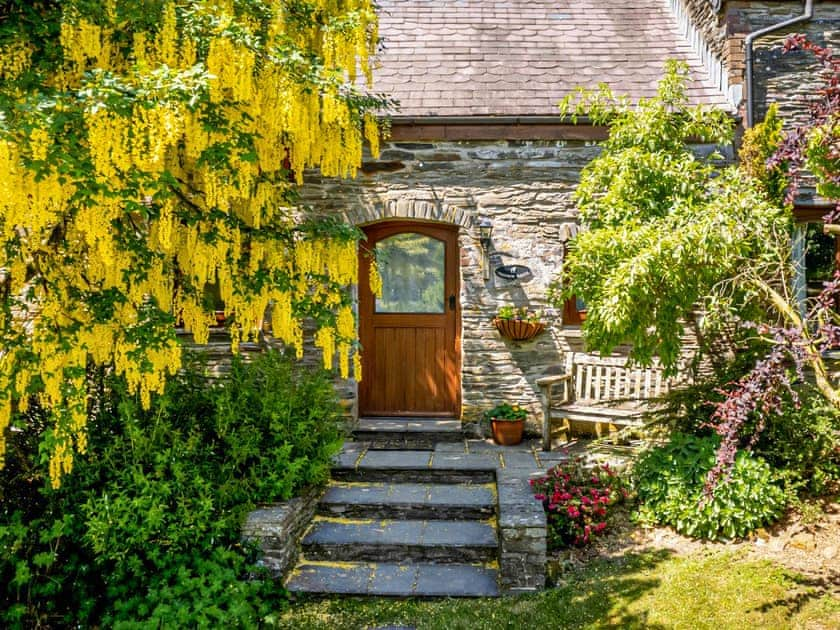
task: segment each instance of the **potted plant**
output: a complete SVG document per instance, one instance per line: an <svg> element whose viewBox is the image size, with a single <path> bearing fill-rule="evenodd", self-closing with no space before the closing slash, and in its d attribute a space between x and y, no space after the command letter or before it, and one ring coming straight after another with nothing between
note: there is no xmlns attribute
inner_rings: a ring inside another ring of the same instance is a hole
<svg viewBox="0 0 840 630"><path fill-rule="evenodd" d="M527 411L518 405L512 405L508 403L502 403L484 413L484 418L490 420L493 437L496 443L502 445L515 445L521 443L524 426L524 421L527 416Z"/></svg>
<svg viewBox="0 0 840 630"><path fill-rule="evenodd" d="M495 326L501 335L512 340L522 341L531 339L540 333L545 329L545 324L541 321L542 315L540 311L530 311L527 306L517 307L510 305L501 306L493 322Z"/></svg>

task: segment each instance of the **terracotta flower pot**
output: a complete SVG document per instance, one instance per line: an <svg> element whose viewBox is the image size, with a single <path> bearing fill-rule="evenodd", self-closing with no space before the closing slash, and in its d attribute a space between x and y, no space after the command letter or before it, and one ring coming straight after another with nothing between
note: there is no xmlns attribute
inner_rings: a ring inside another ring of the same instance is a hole
<svg viewBox="0 0 840 630"><path fill-rule="evenodd" d="M507 446L519 444L522 440L524 425L524 420L516 420L512 421L506 420L498 420L492 419L491 424L492 432L494 441L498 444Z"/></svg>
<svg viewBox="0 0 840 630"><path fill-rule="evenodd" d="M522 341L531 339L540 333L545 329L545 324L541 322L530 322L523 320L494 318L493 323L502 336L517 341Z"/></svg>

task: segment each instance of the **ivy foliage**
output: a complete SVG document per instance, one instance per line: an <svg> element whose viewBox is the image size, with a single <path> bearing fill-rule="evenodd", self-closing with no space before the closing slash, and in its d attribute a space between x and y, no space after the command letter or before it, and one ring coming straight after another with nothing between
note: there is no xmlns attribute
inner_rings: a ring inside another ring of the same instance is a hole
<svg viewBox="0 0 840 630"><path fill-rule="evenodd" d="M88 405L85 371L89 364L112 367L147 406L182 362L173 324L181 320L200 342L206 339L216 305L207 295L220 294L235 348L239 340L256 332L270 303L275 335L302 351L302 317L312 316L319 326L315 340L330 367L336 355L345 375L356 332L346 286L355 282L357 231L334 222L296 222L294 185L307 167L319 167L325 176L355 176L365 139L377 154L380 128L373 112L386 102L355 88L358 68L370 78L369 58L376 46L376 16L372 0L159 0L140 2L73 0L10 0L0 4L0 345L0 466L10 417L36 395L53 416L44 437L54 486L71 469L74 452L86 452Z"/></svg>
<svg viewBox="0 0 840 630"><path fill-rule="evenodd" d="M342 445L341 412L328 372L304 369L291 358L271 351L246 364L235 358L231 373L212 386L198 376L201 365L168 381L164 394L155 397L148 411L119 379L107 379L105 402L90 419L92 454L78 456L74 471L57 490L39 483L47 467L37 459L38 442L31 433L15 433L10 440L9 463L0 474L0 611L2 627L222 627L255 628L282 604L283 592L254 565L256 553L241 542L241 523L256 504L297 497L303 488L327 481L331 458ZM31 424L49 421L35 406L26 413Z"/></svg>
<svg viewBox="0 0 840 630"><path fill-rule="evenodd" d="M755 265L778 260L778 243L771 235L784 234L790 222L790 213L769 199L761 183L740 169L698 155L690 145L698 143L728 144L732 138L732 120L721 110L689 106L686 90L688 73L686 65L670 61L655 97L632 104L627 99L614 97L605 87L595 93L580 91L561 102L561 113L587 114L594 123L610 126L602 152L583 169L575 197L585 229L571 243L560 281L563 299L576 295L587 303L587 318L583 326L588 348L607 354L620 344L632 343L631 359L647 365L656 355L670 373L676 371L681 352L684 318L700 304L713 302L720 284L737 276L747 261Z"/></svg>

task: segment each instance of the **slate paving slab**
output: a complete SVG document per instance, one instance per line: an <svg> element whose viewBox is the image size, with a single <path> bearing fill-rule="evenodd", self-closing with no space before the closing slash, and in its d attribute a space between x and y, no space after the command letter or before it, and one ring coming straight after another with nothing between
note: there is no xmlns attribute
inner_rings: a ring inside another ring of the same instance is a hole
<svg viewBox="0 0 840 630"><path fill-rule="evenodd" d="M431 451L415 451L409 450L393 451L368 450L359 463L358 469L407 469L428 467L432 456Z"/></svg>
<svg viewBox="0 0 840 630"><path fill-rule="evenodd" d="M329 563L305 561L297 567L286 582L286 588L293 592L315 594L329 594L430 597L446 596L453 597L494 597L500 595L497 582L498 572L495 568L466 564L439 565L423 563L343 563L339 566Z"/></svg>
<svg viewBox="0 0 840 630"><path fill-rule="evenodd" d="M347 484L339 484L333 483L328 488L321 500L323 504L377 504L387 502L392 489L391 484L381 483Z"/></svg>
<svg viewBox="0 0 840 630"><path fill-rule="evenodd" d="M508 446L504 446L496 444L492 441L480 439L467 439L467 447L470 453L475 453L498 452L504 453L521 452L533 452L535 448L539 448L538 442L534 440L525 440L518 445Z"/></svg>
<svg viewBox="0 0 840 630"><path fill-rule="evenodd" d="M354 468L361 455L362 451L341 451L332 458L333 468L342 468L346 469L350 468Z"/></svg>
<svg viewBox="0 0 840 630"><path fill-rule="evenodd" d="M383 596L402 596L407 597L413 595L419 569L417 565L405 564L386 564L382 563L374 566L367 594Z"/></svg>
<svg viewBox="0 0 840 630"><path fill-rule="evenodd" d="M505 468L521 468L535 470L541 469L539 463L533 453L529 451L525 452L519 451L506 451L501 453L501 459Z"/></svg>
<svg viewBox="0 0 840 630"><path fill-rule="evenodd" d="M460 433L462 429L461 420L454 420L395 418L360 418L355 429L359 431L370 432L404 432L408 433L415 432Z"/></svg>
<svg viewBox="0 0 840 630"><path fill-rule="evenodd" d="M466 447L464 441L457 442L438 442L434 448L435 453L451 453L466 454Z"/></svg>
<svg viewBox="0 0 840 630"><path fill-rule="evenodd" d="M425 504L437 506L454 505L472 506L495 505L495 498L490 486L477 484L421 484L403 483L395 484L380 482L378 483L334 483L328 488L320 502L331 504L350 503L355 505L364 504Z"/></svg>
<svg viewBox="0 0 840 630"><path fill-rule="evenodd" d="M287 581L286 586L290 591L308 593L363 594L367 593L369 584L373 569L372 565L366 564L360 564L352 566L337 566L318 563L320 564L301 564L292 573Z"/></svg>
<svg viewBox="0 0 840 630"><path fill-rule="evenodd" d="M478 521L427 521L422 534L422 544L429 546L472 546L497 547L496 533L493 527L486 523Z"/></svg>
<svg viewBox="0 0 840 630"><path fill-rule="evenodd" d="M496 499L491 488L483 485L465 484L437 484L429 486L430 492L428 503L434 505L487 506L495 506Z"/></svg>
<svg viewBox="0 0 840 630"><path fill-rule="evenodd" d="M448 566L427 564L419 567L414 595L431 597L436 596L465 597L493 597L499 594L495 571L481 567L466 565L456 565Z"/></svg>
<svg viewBox="0 0 840 630"><path fill-rule="evenodd" d="M354 545L391 546L389 545L439 547L453 547L470 546L479 547L496 546L496 532L491 524L480 521L360 520L348 520L334 521L317 518L301 543L305 546Z"/></svg>
<svg viewBox="0 0 840 630"><path fill-rule="evenodd" d="M354 544L377 545L402 545L417 541L422 534L423 528L423 521L344 521L340 522L316 519L313 526L303 539L302 543L304 547L312 545L347 545Z"/></svg>
<svg viewBox="0 0 840 630"><path fill-rule="evenodd" d="M492 470L499 466L499 460L497 455L492 453L478 454L440 453L435 453L432 459L431 468L437 470Z"/></svg>

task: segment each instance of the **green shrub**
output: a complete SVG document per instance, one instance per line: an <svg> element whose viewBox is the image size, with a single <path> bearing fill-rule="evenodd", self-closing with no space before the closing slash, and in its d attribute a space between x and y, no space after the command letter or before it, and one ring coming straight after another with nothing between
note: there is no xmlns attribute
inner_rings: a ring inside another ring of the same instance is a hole
<svg viewBox="0 0 840 630"><path fill-rule="evenodd" d="M797 501L797 494L823 495L840 481L840 412L815 391L802 387L799 391L800 404L787 403L780 414L767 416L765 428L760 434L754 450L777 470L783 479L791 501Z"/></svg>
<svg viewBox="0 0 840 630"><path fill-rule="evenodd" d="M716 437L703 438L675 433L667 445L655 448L641 457L634 468L636 487L641 504L637 516L641 521L671 526L679 533L698 538L712 539L741 537L779 518L785 506L784 492L776 483L777 479L766 462L743 451L738 454L729 478L717 485L710 500L703 497L707 472L715 465L715 454L719 441Z"/></svg>
<svg viewBox="0 0 840 630"><path fill-rule="evenodd" d="M32 447L38 440L23 440L29 431L15 434L11 441L19 445L15 465L0 473L5 496L14 495L0 510L0 547L12 550L0 559L0 622L11 625L102 625L108 627L256 627L264 616L281 605L282 590L269 580L245 578L258 576L253 550L240 546L240 526L245 515L256 503L288 499L308 485L326 481L332 456L340 447L342 439L340 410L328 374L303 369L276 352L268 352L247 364L235 359L231 372L213 387L197 376L200 366L172 381L146 412L119 380L107 380L89 425L90 443L87 455L80 457L58 491L49 488L47 473ZM22 480L22 462L33 462L28 495Z"/></svg>

